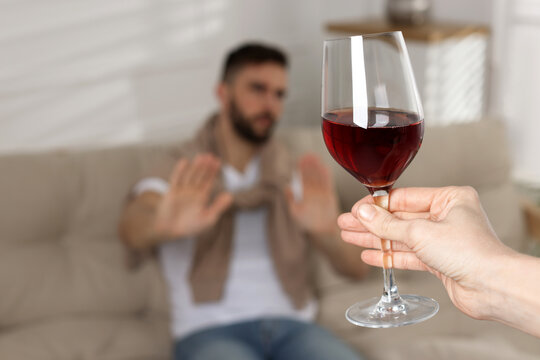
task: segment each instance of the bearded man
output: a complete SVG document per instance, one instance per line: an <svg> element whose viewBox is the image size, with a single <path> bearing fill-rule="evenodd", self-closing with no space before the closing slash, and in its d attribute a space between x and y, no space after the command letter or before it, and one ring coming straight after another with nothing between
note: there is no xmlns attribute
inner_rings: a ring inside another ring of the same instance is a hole
<svg viewBox="0 0 540 360"><path fill-rule="evenodd" d="M219 111L208 119L193 139L180 146L173 166L167 178L151 177L143 179L132 189L120 223L122 241L134 250L157 249L169 291L175 359L359 359L359 355L329 332L314 323L318 306L309 281L308 251L312 247L322 252L339 272L354 278L361 278L367 271L361 260L358 248L340 241L337 224L338 208L329 171L316 156L308 155L293 163L285 148L273 139L273 131L280 118L287 89L287 58L279 49L259 44L246 44L235 49L228 55L216 92L220 106Z"/></svg>

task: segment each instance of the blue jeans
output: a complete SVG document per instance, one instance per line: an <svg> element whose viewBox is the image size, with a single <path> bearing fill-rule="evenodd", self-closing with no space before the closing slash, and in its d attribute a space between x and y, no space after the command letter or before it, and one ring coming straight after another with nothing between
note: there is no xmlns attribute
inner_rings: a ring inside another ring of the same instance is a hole
<svg viewBox="0 0 540 360"><path fill-rule="evenodd" d="M262 360L266 359L277 360L300 360L304 359L315 360L358 360L362 357L326 330L317 325L283 318L268 318L244 322L202 330L177 341L174 346L174 360L210 360L217 359L246 360Z"/></svg>

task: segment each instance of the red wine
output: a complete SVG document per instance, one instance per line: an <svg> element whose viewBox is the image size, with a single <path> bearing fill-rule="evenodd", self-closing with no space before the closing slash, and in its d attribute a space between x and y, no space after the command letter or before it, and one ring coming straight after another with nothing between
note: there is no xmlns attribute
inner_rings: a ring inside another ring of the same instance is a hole
<svg viewBox="0 0 540 360"><path fill-rule="evenodd" d="M423 121L417 114L394 110L370 108L368 112L368 129L354 125L352 109L337 110L324 115L322 120L322 131L327 148L334 159L351 174L371 190L378 188L388 188L393 184L413 159L422 143L424 126Z"/></svg>

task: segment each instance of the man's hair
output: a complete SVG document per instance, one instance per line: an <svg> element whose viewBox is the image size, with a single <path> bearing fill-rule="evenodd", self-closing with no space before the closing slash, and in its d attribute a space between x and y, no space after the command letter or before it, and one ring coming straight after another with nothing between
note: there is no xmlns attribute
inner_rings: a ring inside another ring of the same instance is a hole
<svg viewBox="0 0 540 360"><path fill-rule="evenodd" d="M263 63L272 62L277 64L285 68L288 66L287 57L284 52L276 48L256 43L249 43L240 46L232 50L227 57L223 68L221 80L224 82L230 82L238 70L239 70L248 65L258 65Z"/></svg>

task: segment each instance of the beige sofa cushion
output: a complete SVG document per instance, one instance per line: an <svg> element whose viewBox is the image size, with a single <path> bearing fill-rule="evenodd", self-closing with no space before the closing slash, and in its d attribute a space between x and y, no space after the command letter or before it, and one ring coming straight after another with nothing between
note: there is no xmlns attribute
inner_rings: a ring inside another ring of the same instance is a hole
<svg viewBox="0 0 540 360"><path fill-rule="evenodd" d="M146 319L137 319L104 313L102 316L57 318L47 322L37 322L31 326L19 327L7 332L0 332L0 359L27 360L74 360L78 359L99 360L162 360L170 359L169 336L167 330L159 323Z"/></svg>
<svg viewBox="0 0 540 360"><path fill-rule="evenodd" d="M152 297L163 292L159 283L160 278L156 265L149 262L142 268L134 272L128 272L123 263L123 251L115 238L108 243L103 241L99 242L92 238L87 238L85 243L81 237L76 240L67 237L54 244L40 244L7 250L0 255L0 286L2 297L0 304L0 323L2 328L23 325L38 321L43 321L63 316L93 316L97 314L129 314L142 316L151 309Z"/></svg>
<svg viewBox="0 0 540 360"><path fill-rule="evenodd" d="M7 156L0 158L0 198L2 202L0 209L0 292L2 296L0 303L0 329L58 317L103 314L117 315L121 314L143 316L150 311L167 312L165 291L156 262L150 262L136 271L127 271L124 262L124 251L117 237L117 226L119 213L128 189L144 170L144 159L154 151L123 148L103 151L85 152L68 155L56 154Z"/></svg>
<svg viewBox="0 0 540 360"><path fill-rule="evenodd" d="M36 244L51 243L55 241L67 231L68 220L71 216L77 200L78 185L80 181L80 174L78 165L72 161L70 157L66 155L42 154L44 155L25 155L5 156L0 159L0 198L2 202L0 208L0 248L4 249L11 246L20 247Z"/></svg>
<svg viewBox="0 0 540 360"><path fill-rule="evenodd" d="M505 127L501 122L493 119L486 119L481 121L445 126L426 126L423 143L415 159L397 182L396 186L429 186L434 187L452 185L460 186L469 185L478 188L493 186L506 182L510 177L511 165Z"/></svg>

